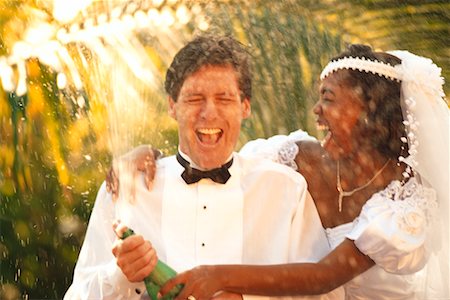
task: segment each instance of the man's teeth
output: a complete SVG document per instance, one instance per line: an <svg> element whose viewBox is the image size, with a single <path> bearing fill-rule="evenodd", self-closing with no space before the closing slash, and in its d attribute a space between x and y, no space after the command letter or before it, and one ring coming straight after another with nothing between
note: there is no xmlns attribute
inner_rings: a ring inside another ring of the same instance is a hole
<svg viewBox="0 0 450 300"><path fill-rule="evenodd" d="M202 134L209 134L207 135L218 134L222 132L222 130L221 129L213 128L201 128L203 129L198 129L198 132Z"/></svg>
<svg viewBox="0 0 450 300"><path fill-rule="evenodd" d="M217 143L222 135L223 134L223 130L216 128L199 128L201 129L197 129L197 135L199 139L202 143L207 144L213 145Z"/></svg>

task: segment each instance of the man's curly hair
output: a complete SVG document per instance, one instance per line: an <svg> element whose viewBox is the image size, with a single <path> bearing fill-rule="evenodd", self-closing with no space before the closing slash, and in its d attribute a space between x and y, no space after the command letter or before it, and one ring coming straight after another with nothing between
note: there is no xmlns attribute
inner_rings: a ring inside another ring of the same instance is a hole
<svg viewBox="0 0 450 300"><path fill-rule="evenodd" d="M245 47L232 37L211 35L203 35L195 38L180 50L176 55L166 73L165 90L174 101L177 101L178 96L182 86L187 77L194 73L202 67L206 65L210 65L231 66L235 69L238 76L238 82L241 93L241 101L246 98L250 100L252 91L251 82L251 63L250 56Z"/></svg>

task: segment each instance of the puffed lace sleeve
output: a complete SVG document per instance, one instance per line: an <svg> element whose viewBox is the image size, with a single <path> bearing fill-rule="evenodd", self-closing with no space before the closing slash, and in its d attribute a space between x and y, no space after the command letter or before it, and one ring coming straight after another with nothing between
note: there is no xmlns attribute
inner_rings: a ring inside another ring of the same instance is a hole
<svg viewBox="0 0 450 300"><path fill-rule="evenodd" d="M392 182L386 189L372 196L363 207L360 215L355 221L352 231L346 237L353 240L360 251L368 256L387 272L398 274L407 274L417 272L423 268L432 250L431 229L435 219L437 207L436 195L433 189L427 188L419 184L413 177L404 186L398 181Z"/></svg>
<svg viewBox="0 0 450 300"><path fill-rule="evenodd" d="M249 142L244 145L239 152L241 155L255 156L271 160L288 166L296 170L297 168L294 160L298 152L298 148L296 144L297 141L314 141L316 139L303 130L298 130L286 135L276 135L267 139L257 139Z"/></svg>

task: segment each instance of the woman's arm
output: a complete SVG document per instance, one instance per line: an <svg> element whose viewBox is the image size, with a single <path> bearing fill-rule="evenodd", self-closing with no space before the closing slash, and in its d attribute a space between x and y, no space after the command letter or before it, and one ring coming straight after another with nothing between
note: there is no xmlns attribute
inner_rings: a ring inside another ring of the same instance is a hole
<svg viewBox="0 0 450 300"><path fill-rule="evenodd" d="M146 176L144 176L146 187L151 190L156 172L156 160L163 156L162 152L160 150L153 148L149 145L140 145L123 155L113 160L113 165L108 172L106 176L106 185L107 191L111 193L115 201L117 199L119 192L119 178L121 173L126 173L124 170L130 171L132 175L133 181L137 176L138 172L144 172ZM134 197L134 191L132 191L132 197Z"/></svg>
<svg viewBox="0 0 450 300"><path fill-rule="evenodd" d="M184 288L176 299L186 299L189 295L193 295L198 299L208 299L219 291L225 291L244 294L262 295L271 296L316 295L326 293L344 284L373 266L374 262L367 256L361 253L352 241L347 239L327 256L318 263L302 263L260 266L256 265L235 265L201 266L180 274L171 280L161 289L161 294L165 294L178 284L184 284Z"/></svg>
<svg viewBox="0 0 450 300"><path fill-rule="evenodd" d="M132 178L136 178L138 172L144 172L144 177L147 188L151 190L156 171L155 161L163 155L161 151L149 145L140 145L123 155L114 159L113 164L106 176L107 191L113 194L113 199L118 198L119 188L119 177L122 169L126 168L132 173ZM284 164L287 162L279 159L279 154L280 148L289 141L316 141L314 137L309 136L306 131L297 130L287 136L283 135L277 135L267 139L259 139L250 141L243 146L240 153L245 155L266 158ZM292 158L291 166L296 169L294 160L295 153Z"/></svg>

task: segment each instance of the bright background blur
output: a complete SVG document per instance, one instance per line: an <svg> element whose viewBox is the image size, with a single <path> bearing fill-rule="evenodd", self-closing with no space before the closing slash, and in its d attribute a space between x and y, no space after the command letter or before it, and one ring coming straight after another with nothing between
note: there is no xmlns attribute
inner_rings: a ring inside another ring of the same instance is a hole
<svg viewBox="0 0 450 300"><path fill-rule="evenodd" d="M411 0L407 1L381 0L296 0L272 1L266 0L192 1L170 0L108 1L74 0L0 0L0 295L0 299L61 299L71 282L74 267L97 191L113 158L139 144L149 143L169 154L174 153L177 145L176 123L167 116L166 98L162 86L165 71L176 51L195 34L206 32L231 34L248 47L255 61L252 107L252 118L244 123L240 145L250 139L285 133L301 128L316 135L311 108L317 98L317 79L322 67L349 42L367 43L380 50L403 49L432 58L443 70L444 77L448 79L450 74L450 3L446 1Z"/></svg>

